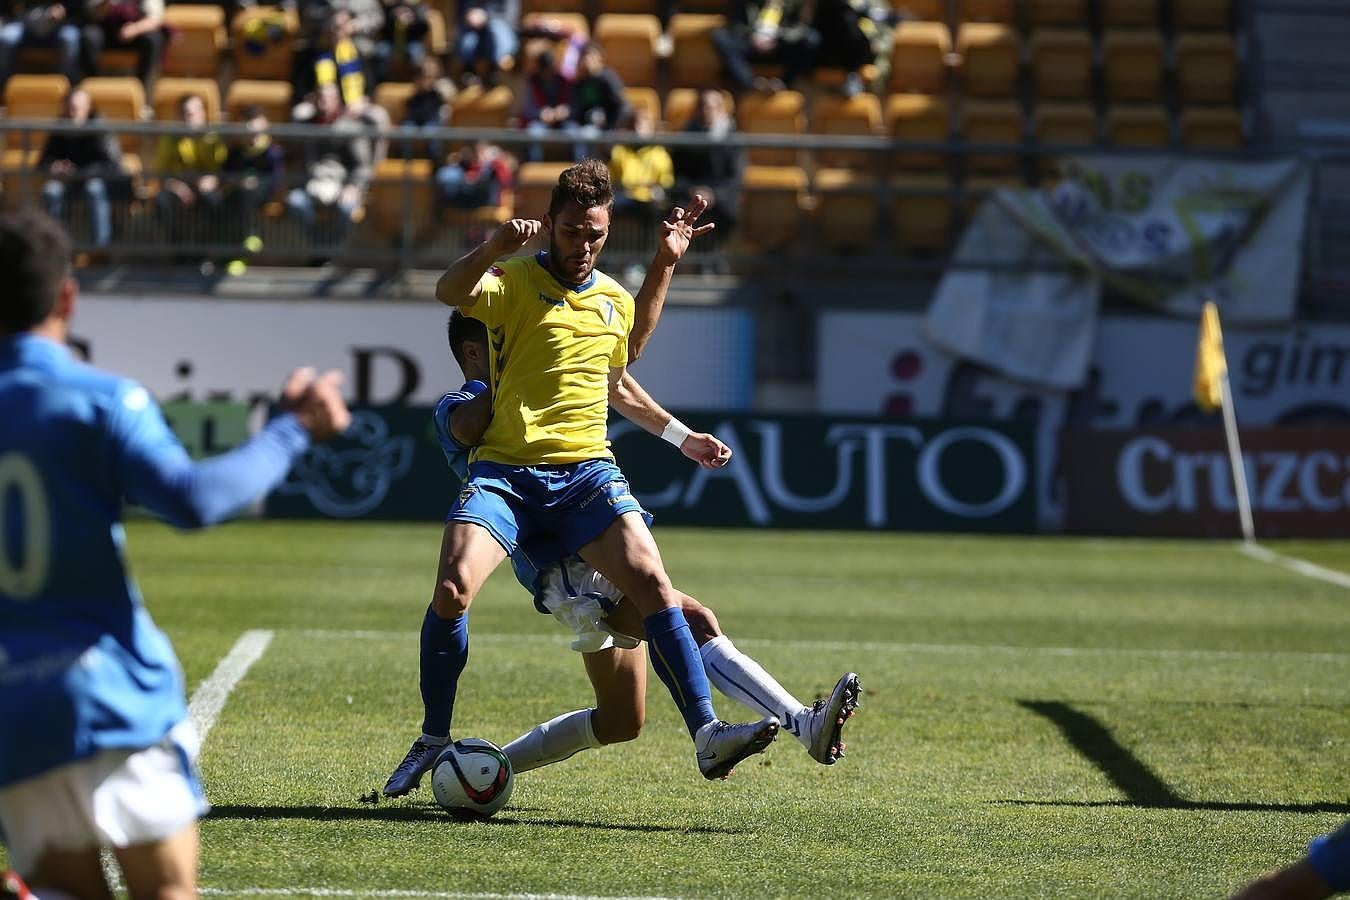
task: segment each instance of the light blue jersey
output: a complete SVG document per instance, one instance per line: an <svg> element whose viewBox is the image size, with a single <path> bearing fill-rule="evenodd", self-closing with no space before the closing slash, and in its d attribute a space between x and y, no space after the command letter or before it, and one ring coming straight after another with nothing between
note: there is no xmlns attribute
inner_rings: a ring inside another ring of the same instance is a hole
<svg viewBox="0 0 1350 900"><path fill-rule="evenodd" d="M459 406L487 390L486 384L475 379L463 385L460 390L446 393L438 403L433 414L434 429L448 464L456 479L462 484L467 480L470 453L472 449L459 443L450 431L450 417ZM557 563L569 555L559 542L536 539L528 544L520 546L509 555L517 580L533 595L540 570Z"/></svg>
<svg viewBox="0 0 1350 900"><path fill-rule="evenodd" d="M65 347L30 333L0 338L0 730L0 788L109 749L136 750L156 745L186 714L182 675L167 637L153 624L125 567L121 518L126 502L140 504L180 528L202 527L231 515L281 481L310 440L294 415L274 418L253 440L222 456L194 464L170 430L152 397L140 385L75 361Z"/></svg>

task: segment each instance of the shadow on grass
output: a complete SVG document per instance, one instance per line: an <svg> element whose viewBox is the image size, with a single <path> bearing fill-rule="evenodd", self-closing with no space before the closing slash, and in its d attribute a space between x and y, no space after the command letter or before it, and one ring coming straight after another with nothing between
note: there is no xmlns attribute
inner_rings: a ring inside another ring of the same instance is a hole
<svg viewBox="0 0 1350 900"><path fill-rule="evenodd" d="M213 806L207 818L211 820L274 820L415 822L434 821L452 825L461 823L437 807L431 805L403 806L396 805L351 807L306 805L278 806L224 804ZM647 833L744 834L744 830L704 826L675 827L641 823L631 823L542 818L538 819L513 818L499 815L478 824L501 826L523 826L590 829Z"/></svg>
<svg viewBox="0 0 1350 900"><path fill-rule="evenodd" d="M1015 800L997 801L1002 804L1031 806L1120 807L1212 811L1289 812L1300 813L1350 813L1350 803L1283 803L1204 801L1189 800L1180 796L1145 764L1124 747L1101 722L1065 703L1044 701L1018 700L1020 706L1047 719L1057 727L1071 746L1107 777L1126 799L1106 801L1051 801Z"/></svg>

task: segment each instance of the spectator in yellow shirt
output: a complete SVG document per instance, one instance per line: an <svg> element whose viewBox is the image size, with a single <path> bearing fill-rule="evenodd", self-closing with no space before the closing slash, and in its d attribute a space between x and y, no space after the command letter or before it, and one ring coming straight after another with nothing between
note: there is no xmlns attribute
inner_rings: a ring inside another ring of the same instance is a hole
<svg viewBox="0 0 1350 900"><path fill-rule="evenodd" d="M609 167L615 187L614 213L616 217L634 217L646 222L653 222L664 209L667 193L674 185L674 168L671 156L664 146L650 141L656 129L650 111L643 108L635 108L631 116L633 143L616 145L611 152Z"/></svg>
<svg viewBox="0 0 1350 900"><path fill-rule="evenodd" d="M155 201L158 215L174 240L182 240L186 235L184 226L199 226L219 218L213 214L218 211L222 201L221 183L218 174L228 154L228 147L218 134L206 131L207 119L205 101L200 95L188 94L178 102L179 120L192 129L192 133L160 136L156 154L155 173L162 179ZM200 206L206 207L206 213L199 213L186 222L185 212Z"/></svg>

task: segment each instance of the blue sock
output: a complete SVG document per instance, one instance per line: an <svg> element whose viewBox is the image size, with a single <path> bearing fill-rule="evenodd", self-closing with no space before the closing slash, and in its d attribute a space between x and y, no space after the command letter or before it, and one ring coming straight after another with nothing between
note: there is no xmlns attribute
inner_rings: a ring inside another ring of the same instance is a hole
<svg viewBox="0 0 1350 900"><path fill-rule="evenodd" d="M668 688L685 721L691 736L702 726L715 718L709 685L697 646L681 608L669 607L644 618L644 628L650 644L652 664L658 676Z"/></svg>
<svg viewBox="0 0 1350 900"><path fill-rule="evenodd" d="M442 619L429 605L422 626L420 640L420 687L424 708L423 733L433 736L449 736L451 718L458 680L466 664L468 655L468 613L454 619Z"/></svg>

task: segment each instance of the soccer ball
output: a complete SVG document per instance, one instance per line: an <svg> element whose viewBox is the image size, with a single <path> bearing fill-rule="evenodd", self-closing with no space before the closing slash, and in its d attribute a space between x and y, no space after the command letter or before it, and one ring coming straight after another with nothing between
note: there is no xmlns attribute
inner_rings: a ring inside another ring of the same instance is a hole
<svg viewBox="0 0 1350 900"><path fill-rule="evenodd" d="M513 790L514 775L509 759L495 744L481 738L467 738L451 742L437 758L432 767L431 784L436 802L445 810L458 818L476 819L490 817L507 803Z"/></svg>

